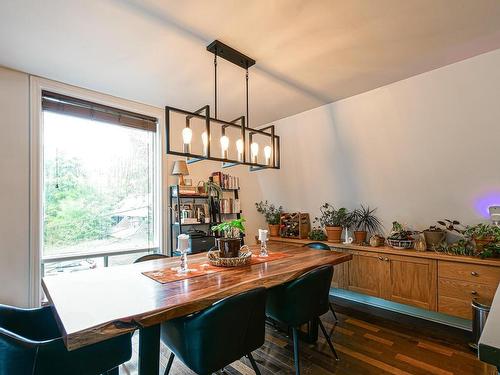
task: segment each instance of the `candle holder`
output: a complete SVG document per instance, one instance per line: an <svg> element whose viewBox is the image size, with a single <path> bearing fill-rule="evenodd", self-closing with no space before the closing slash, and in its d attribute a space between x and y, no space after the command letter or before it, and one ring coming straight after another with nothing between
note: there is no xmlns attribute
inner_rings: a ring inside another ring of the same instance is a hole
<svg viewBox="0 0 500 375"><path fill-rule="evenodd" d="M260 253L260 257L266 257L268 256L267 245L267 240L262 240L261 243Z"/></svg>
<svg viewBox="0 0 500 375"><path fill-rule="evenodd" d="M185 234L180 234L178 237L178 247L177 252L180 253L180 265L181 266L177 267L171 269L174 270L179 274L182 275L187 273L190 271L188 267L188 260L187 255L189 248L189 236Z"/></svg>
<svg viewBox="0 0 500 375"><path fill-rule="evenodd" d="M260 253L259 257L268 257L267 244L268 237L267 239L268 230L259 229L259 240L261 244Z"/></svg>

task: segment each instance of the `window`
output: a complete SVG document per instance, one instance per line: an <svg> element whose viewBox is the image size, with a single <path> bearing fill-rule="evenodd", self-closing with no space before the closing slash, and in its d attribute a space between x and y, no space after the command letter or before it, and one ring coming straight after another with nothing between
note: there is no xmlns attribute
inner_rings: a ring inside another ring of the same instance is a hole
<svg viewBox="0 0 500 375"><path fill-rule="evenodd" d="M156 147L156 119L44 91L42 97L43 120L43 208L42 275L76 271L117 264L130 263L142 254L159 250L158 223L159 211L157 182Z"/></svg>

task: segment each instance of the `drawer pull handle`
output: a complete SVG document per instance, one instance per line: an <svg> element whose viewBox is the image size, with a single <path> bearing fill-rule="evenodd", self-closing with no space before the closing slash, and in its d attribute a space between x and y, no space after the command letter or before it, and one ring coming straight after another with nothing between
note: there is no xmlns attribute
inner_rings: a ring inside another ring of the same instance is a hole
<svg viewBox="0 0 500 375"><path fill-rule="evenodd" d="M477 272L473 271L471 273L472 276L479 276L479 274Z"/></svg>
<svg viewBox="0 0 500 375"><path fill-rule="evenodd" d="M389 258L385 257L384 260L385 261L389 261Z"/></svg>
<svg viewBox="0 0 500 375"><path fill-rule="evenodd" d="M478 294L477 291L472 291L471 294L473 295L477 295Z"/></svg>
<svg viewBox="0 0 500 375"><path fill-rule="evenodd" d="M381 256L378 257L379 260L383 260L383 257Z"/></svg>

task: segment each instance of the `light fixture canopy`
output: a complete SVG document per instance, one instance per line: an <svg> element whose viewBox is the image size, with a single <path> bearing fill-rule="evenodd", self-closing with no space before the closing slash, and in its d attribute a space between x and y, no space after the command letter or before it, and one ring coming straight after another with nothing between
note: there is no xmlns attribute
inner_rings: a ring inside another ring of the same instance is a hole
<svg viewBox="0 0 500 375"><path fill-rule="evenodd" d="M208 51L214 54L214 76L215 80L214 91L214 116L210 116L210 106L207 105L193 112L167 106L165 107L166 141L167 154L182 156L186 157L188 164L203 160L213 160L223 162L223 167L228 167L236 165L249 165L251 171L268 168L280 169L280 137L275 134L275 126L271 125L264 128L254 129L249 127L248 74L248 68L256 64L254 60L219 41L216 40L206 47ZM221 57L245 70L246 106L246 115L231 121L225 121L218 118L217 113L217 57ZM183 151L175 150L171 142L173 136L172 134L173 122L171 118L175 114L179 114L185 117L185 126L182 131ZM192 151L191 142L193 138L193 130L192 123L193 119L204 122L204 128L201 134L202 152L198 153ZM219 140L221 153L221 158L213 154L211 148L211 139L210 135L212 130L222 135ZM226 129L235 129L239 129L240 135L236 142L236 158L230 156L230 144L234 141L229 138L230 133L226 134ZM262 142L266 138L264 150L265 163L259 163L259 145L258 141ZM220 133L215 130L220 127ZM246 155L248 150L251 155ZM259 139L256 139L257 134Z"/></svg>

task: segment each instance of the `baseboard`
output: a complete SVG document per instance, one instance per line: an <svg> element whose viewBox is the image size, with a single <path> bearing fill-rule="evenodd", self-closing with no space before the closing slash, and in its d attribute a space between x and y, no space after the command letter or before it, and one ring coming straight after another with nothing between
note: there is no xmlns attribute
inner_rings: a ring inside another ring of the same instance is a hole
<svg viewBox="0 0 500 375"><path fill-rule="evenodd" d="M423 319L461 329L471 331L472 329L472 325L470 320L463 319L432 311L430 311L378 298L342 289L333 288L329 291L331 296L341 298L359 303L368 305L387 310Z"/></svg>

